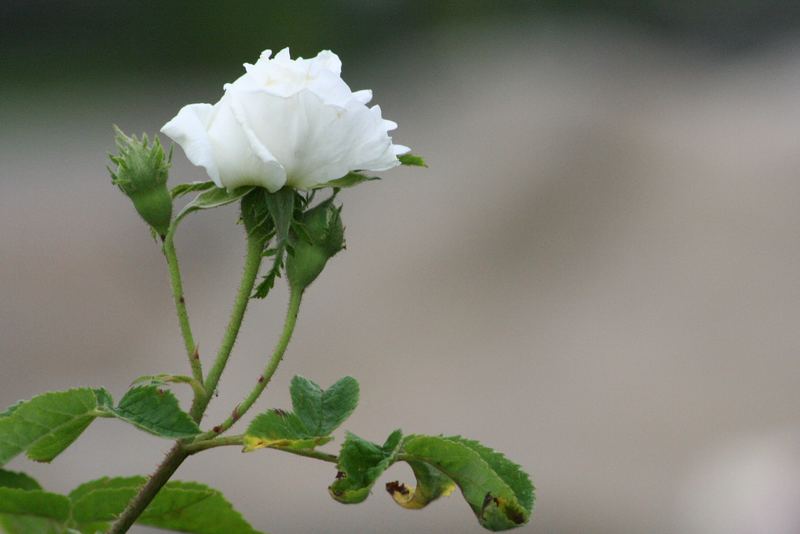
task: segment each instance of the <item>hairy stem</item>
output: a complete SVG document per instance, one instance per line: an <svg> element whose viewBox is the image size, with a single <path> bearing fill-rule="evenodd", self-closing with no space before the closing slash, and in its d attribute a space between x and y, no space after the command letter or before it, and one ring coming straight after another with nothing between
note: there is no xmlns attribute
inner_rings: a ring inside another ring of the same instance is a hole
<svg viewBox="0 0 800 534"><path fill-rule="evenodd" d="M196 438L195 442L211 438L224 432L246 413L268 385L283 357L293 334L302 297L302 289L291 288L290 299L282 333L274 351L264 371L259 377L256 384L245 399L235 408L233 414L219 425L214 427L212 431L204 434Z"/></svg>
<svg viewBox="0 0 800 534"><path fill-rule="evenodd" d="M185 301L181 276L178 260L174 244L174 233L177 225L173 222L167 234L163 239L163 251L167 261L174 300L182 336L194 379L199 383L203 384L203 372L197 346L192 333ZM196 394L193 406L199 401Z"/></svg>
<svg viewBox="0 0 800 534"><path fill-rule="evenodd" d="M178 468L188 456L181 443L176 443L166 456L161 464L114 523L108 534L123 534L130 528Z"/></svg>
<svg viewBox="0 0 800 534"><path fill-rule="evenodd" d="M197 422L201 419L212 397L227 363L237 338L257 277L263 258L264 239L253 236L248 236L247 243L247 252L242 277L229 322L213 366L209 372L204 385L206 393L204 397L192 406L191 414Z"/></svg>

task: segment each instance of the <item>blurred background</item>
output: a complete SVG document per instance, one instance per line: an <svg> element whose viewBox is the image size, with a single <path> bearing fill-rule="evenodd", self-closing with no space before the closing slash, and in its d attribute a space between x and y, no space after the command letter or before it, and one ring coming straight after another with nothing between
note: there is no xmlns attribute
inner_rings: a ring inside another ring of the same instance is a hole
<svg viewBox="0 0 800 534"><path fill-rule="evenodd" d="M795 534L800 532L800 45L800 3L785 0L667 1L324 1L278 2L3 0L0 4L0 406L51 389L103 384L119 398L136 375L186 371L162 255L127 200L110 184L105 153L113 149L112 123L129 132L155 132L187 102L212 102L262 49L290 46L295 56L332 48L344 61L344 77L353 89L372 88L385 116L400 123L393 139L427 158L430 169L399 169L342 195L349 247L309 290L295 339L276 379L257 407L288 407L288 379L302 373L326 386L347 373L361 380L363 401L346 428L378 442L397 426L408 432L464 434L502 450L533 474L538 496L533 521L519 532L558 534ZM273 533L482 532L463 500L455 495L416 513L402 510L381 490L384 481L412 478L406 467L394 466L364 504L347 507L334 502L325 491L335 473L331 466L266 450L246 456L225 447L188 460L177 477L203 481L221 489L256 527ZM216 351L238 280L244 245L235 207L187 218L178 238L190 313L205 361ZM47 488L62 492L97 476L150 473L170 444L111 421L100 421L48 467L16 458L8 468L30 472ZM267 302L254 302L206 424L225 417L260 370L280 328L286 295L282 285ZM206 178L176 150L172 183Z"/></svg>

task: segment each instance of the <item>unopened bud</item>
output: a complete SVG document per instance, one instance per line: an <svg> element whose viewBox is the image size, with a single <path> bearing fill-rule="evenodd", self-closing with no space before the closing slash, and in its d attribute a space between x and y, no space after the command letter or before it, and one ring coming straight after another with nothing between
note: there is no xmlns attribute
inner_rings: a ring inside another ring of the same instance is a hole
<svg viewBox="0 0 800 534"><path fill-rule="evenodd" d="M118 186L132 201L137 211L147 223L163 237L167 233L172 217L172 199L167 187L168 171L171 164L171 151L168 157L157 137L151 144L146 134L141 139L126 136L119 128L115 128L116 132L116 143L119 154L110 156L112 162L117 166L116 170L109 169L112 176L112 183Z"/></svg>
<svg viewBox="0 0 800 534"><path fill-rule="evenodd" d="M312 283L324 268L328 260L344 248L344 229L341 218L341 206L338 207L329 199L304 213L301 222L305 235L297 237L293 243L294 253L289 255L287 259L286 270L290 284L297 289L303 289Z"/></svg>

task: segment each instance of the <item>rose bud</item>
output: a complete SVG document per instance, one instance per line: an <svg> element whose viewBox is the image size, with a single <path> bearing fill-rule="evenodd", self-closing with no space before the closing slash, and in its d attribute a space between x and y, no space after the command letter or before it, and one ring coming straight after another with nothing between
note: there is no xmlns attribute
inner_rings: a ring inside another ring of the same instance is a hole
<svg viewBox="0 0 800 534"><path fill-rule="evenodd" d="M171 164L171 153L166 157L158 137L151 144L146 134L141 139L126 136L120 129L115 127L116 133L116 144L119 152L118 156L110 155L111 161L118 166L115 171L109 168L112 178L112 183L120 188L132 201L136 210L147 223L163 238L167 233L172 217L172 198L167 187L168 171Z"/></svg>
<svg viewBox="0 0 800 534"><path fill-rule="evenodd" d="M321 272L328 260L344 248L344 229L341 218L341 207L334 206L332 197L304 213L301 222L303 234L294 238L292 244L293 252L288 255L286 266L287 277L291 286L296 289L302 290L312 283Z"/></svg>

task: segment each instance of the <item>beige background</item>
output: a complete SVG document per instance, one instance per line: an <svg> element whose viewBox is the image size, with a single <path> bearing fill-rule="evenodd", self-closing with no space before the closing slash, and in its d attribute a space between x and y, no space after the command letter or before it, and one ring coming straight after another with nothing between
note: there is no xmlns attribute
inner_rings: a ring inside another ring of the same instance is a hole
<svg viewBox="0 0 800 534"><path fill-rule="evenodd" d="M347 373L362 381L362 403L345 427L377 442L398 426L409 432L465 434L502 450L532 473L538 490L535 517L525 533L784 534L800 532L800 388L800 208L800 57L793 41L733 61L662 46L650 36L575 27L531 34L524 29L476 43L469 29L387 54L394 61L352 67L345 60L345 77L356 88L373 87L386 116L400 123L395 139L427 157L431 169L400 169L343 195L348 246L309 291L295 339L271 389L257 407L288 406L287 381L298 372L327 385ZM0 406L48 389L104 384L118 397L138 374L185 371L161 253L125 199L109 183L103 153L111 148L111 122L129 131L154 131L187 102L216 100L223 81L177 78L126 86L100 86L95 93L47 91L25 96L10 90L0 114ZM189 460L179 478L202 480L222 490L255 526L276 533L333 532L481 532L459 495L417 512L401 511L381 489L383 481L411 476L407 468L394 467L364 504L346 507L333 502L325 491L335 472L330 466L269 451L245 456L226 448ZM234 208L190 217L179 235L189 308L206 362L214 351L230 307L244 250ZM8 467L33 473L49 489L64 491L96 476L148 473L170 444L111 421L99 421L48 467L17 458ZM279 332L286 294L281 289L268 302L255 302L206 423L218 422L251 384ZM205 178L177 151L173 182Z"/></svg>

